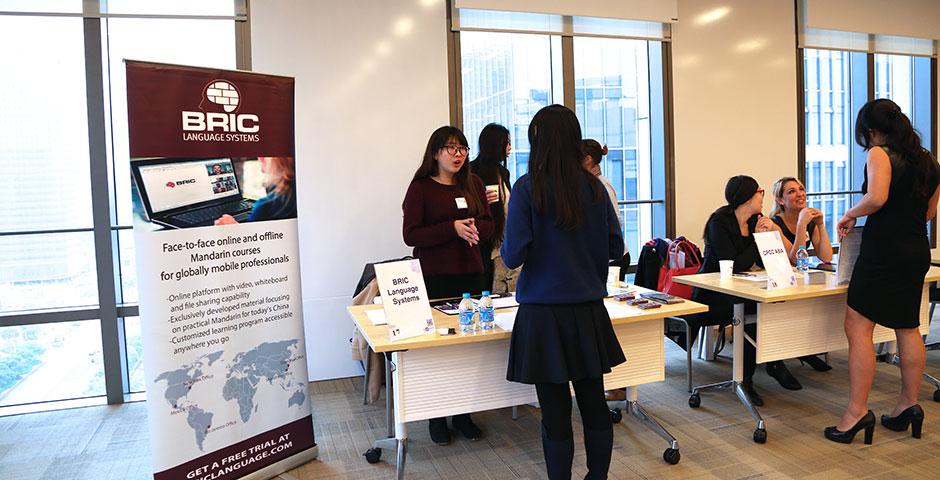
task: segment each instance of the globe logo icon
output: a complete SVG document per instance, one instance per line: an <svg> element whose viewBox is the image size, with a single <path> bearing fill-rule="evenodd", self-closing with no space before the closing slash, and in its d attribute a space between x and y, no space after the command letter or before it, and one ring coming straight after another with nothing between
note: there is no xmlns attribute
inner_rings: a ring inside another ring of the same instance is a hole
<svg viewBox="0 0 940 480"><path fill-rule="evenodd" d="M224 80L216 80L207 85L205 92L206 98L211 102L221 106L226 113L230 113L236 110L239 104L239 95L238 91L234 85Z"/></svg>

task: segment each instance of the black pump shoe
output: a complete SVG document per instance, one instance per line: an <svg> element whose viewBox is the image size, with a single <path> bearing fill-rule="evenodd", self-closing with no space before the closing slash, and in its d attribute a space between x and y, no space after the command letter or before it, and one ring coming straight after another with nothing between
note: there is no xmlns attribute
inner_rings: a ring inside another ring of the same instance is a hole
<svg viewBox="0 0 940 480"><path fill-rule="evenodd" d="M832 366L827 363L815 355L806 355L808 356L799 357L798 360L803 364L807 364L816 371L823 372L827 371L832 370Z"/></svg>
<svg viewBox="0 0 940 480"><path fill-rule="evenodd" d="M798 380L790 373L785 364L781 361L775 361L771 362L768 362L765 367L768 374L772 377L777 380L780 385L786 389L791 390L798 390L802 389L802 386Z"/></svg>
<svg viewBox="0 0 940 480"><path fill-rule="evenodd" d="M907 430L910 425L913 438L921 438L922 425L924 420L924 412L920 405L916 404L903 411L895 417L891 417L887 415L882 415L881 422L884 427L894 431L902 432Z"/></svg>
<svg viewBox="0 0 940 480"><path fill-rule="evenodd" d="M836 426L825 427L824 436L828 439L835 442L847 444L851 444L856 434L861 430L865 430L864 443L868 445L872 444L875 425L875 418L873 413L870 409L866 415L861 418L853 427L846 431L839 431Z"/></svg>

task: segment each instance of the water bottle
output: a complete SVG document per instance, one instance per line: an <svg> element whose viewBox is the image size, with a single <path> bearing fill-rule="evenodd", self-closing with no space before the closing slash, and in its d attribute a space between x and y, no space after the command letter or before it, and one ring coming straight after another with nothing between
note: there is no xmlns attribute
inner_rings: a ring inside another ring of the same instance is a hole
<svg viewBox="0 0 940 480"><path fill-rule="evenodd" d="M461 333L473 333L475 329L474 318L475 308L469 293L463 293L461 302L459 303L458 310L458 320Z"/></svg>
<svg viewBox="0 0 940 480"><path fill-rule="evenodd" d="M809 268L809 256L805 246L800 246L796 255L796 265L798 272L803 273L808 272Z"/></svg>
<svg viewBox="0 0 940 480"><path fill-rule="evenodd" d="M489 291L483 291L478 307L479 313L479 322L482 330L491 330L494 326L495 315L493 303Z"/></svg>

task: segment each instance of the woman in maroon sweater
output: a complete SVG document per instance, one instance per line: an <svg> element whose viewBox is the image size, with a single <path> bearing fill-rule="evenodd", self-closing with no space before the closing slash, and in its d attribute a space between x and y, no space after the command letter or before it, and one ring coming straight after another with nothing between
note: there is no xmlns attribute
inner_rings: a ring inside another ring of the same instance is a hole
<svg viewBox="0 0 940 480"><path fill-rule="evenodd" d="M423 159L408 189L403 204L403 236L405 244L414 247L414 256L420 260L429 298L436 299L457 297L466 292L477 294L484 289L483 268L479 242L492 236L494 225L485 196L485 189L480 178L471 173L467 159L469 151L468 143L463 133L455 127L443 126L434 131L429 139ZM453 426L467 438L473 440L482 439L482 432L471 420L468 413L452 417ZM429 421L430 436L435 443L445 445L451 441L445 418L436 418Z"/></svg>

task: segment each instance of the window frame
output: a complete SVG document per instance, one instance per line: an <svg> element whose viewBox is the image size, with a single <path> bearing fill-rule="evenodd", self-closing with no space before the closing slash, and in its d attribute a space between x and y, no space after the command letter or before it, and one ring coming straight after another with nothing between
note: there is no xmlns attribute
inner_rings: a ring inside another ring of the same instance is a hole
<svg viewBox="0 0 940 480"><path fill-rule="evenodd" d="M806 87L805 78L805 49L861 53L866 54L866 95L863 103L875 99L875 55L882 52L859 52L852 50L835 48L799 46L796 53L797 77L797 177L805 186L807 177L806 166L806 125L805 114L806 104L805 91ZM914 57L930 58L930 117L931 121L930 130L930 150L936 159L938 153L937 116L937 57L933 56L927 57L923 55L904 55ZM854 165L856 161L864 162L864 158L858 157L865 154L854 140L854 130L849 132L850 138L846 140L850 146L850 162ZM851 202L851 196L862 194L860 184L857 189L851 189L843 191L823 192L807 192L807 197L829 195L851 195L849 207L855 202ZM935 248L937 244L937 222L935 218L928 223L928 235L931 248ZM854 102L849 103L853 103L852 126L857 112ZM838 253L838 243L833 243L834 251Z"/></svg>
<svg viewBox="0 0 940 480"><path fill-rule="evenodd" d="M124 318L139 316L138 304L123 301L119 244L119 231L133 230L132 226L117 224L115 203L115 182L111 165L112 147L108 126L110 104L104 78L109 75L104 22L109 18L232 20L235 24L236 69L251 70L250 25L248 14L248 0L232 0L234 15L108 14L106 0L84 1L81 12L0 12L3 16L46 17L73 17L82 19L87 103L89 164L92 201L92 227L17 231L0 231L0 236L22 236L69 233L93 233L98 294L97 305L0 313L0 328L98 319L102 340L102 359L105 375L105 396L86 399L44 400L0 407L0 415L65 408L81 404L119 404L145 399L141 392L132 392L129 387Z"/></svg>
<svg viewBox="0 0 940 480"><path fill-rule="evenodd" d="M652 209L662 208L665 223L662 229L653 228L653 235L659 234L672 239L675 235L675 223L676 219L675 204L674 112L672 104L672 92L673 82L671 38L656 39L639 38L643 40L660 42L661 56L655 60L662 66L662 82L650 82L650 98L661 97L662 105L651 105L651 109L662 115L663 131L662 162L654 161L653 172L662 171L663 187L661 192L654 188L655 199L618 200L618 207L638 205L651 205ZM625 36L582 34L574 34L569 27L560 32L543 32L472 28L465 31L482 31L498 33L522 33L561 37L561 52L562 104L575 112L576 101L575 86L574 37L601 37L621 39L638 39ZM447 17L448 86L450 123L463 130L463 97L462 84L460 30L452 28L454 9L448 0ZM634 252L637 256L632 258L629 273L635 273L639 252ZM562 24L570 26L573 21L573 16L562 16Z"/></svg>

